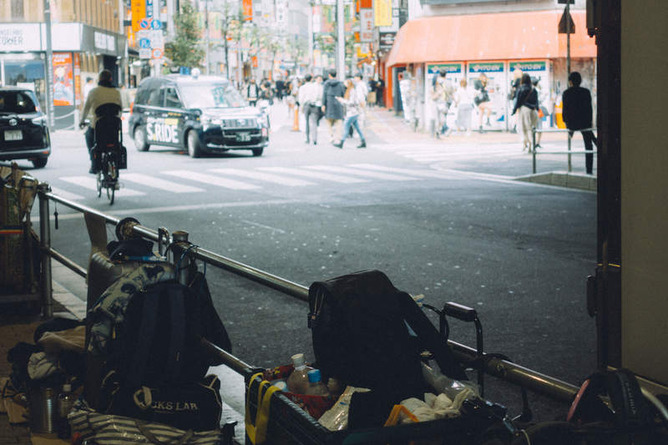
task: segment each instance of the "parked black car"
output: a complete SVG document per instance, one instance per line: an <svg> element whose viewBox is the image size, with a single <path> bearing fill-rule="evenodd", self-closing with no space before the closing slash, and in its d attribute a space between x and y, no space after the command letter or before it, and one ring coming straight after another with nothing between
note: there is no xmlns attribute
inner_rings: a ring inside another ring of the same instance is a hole
<svg viewBox="0 0 668 445"><path fill-rule="evenodd" d="M204 153L220 153L230 150L251 150L254 156L261 156L269 141L269 120L264 111L248 106L246 102L228 81L220 77L208 76L167 75L163 77L150 77L143 80L138 87L129 122L129 130L139 151L147 151L152 144L186 148L190 156L195 158Z"/></svg>
<svg viewBox="0 0 668 445"><path fill-rule="evenodd" d="M43 168L46 164L51 151L50 142L50 137L46 115L41 112L36 95L31 89L9 86L0 88L0 161L26 159L30 160L36 168Z"/></svg>

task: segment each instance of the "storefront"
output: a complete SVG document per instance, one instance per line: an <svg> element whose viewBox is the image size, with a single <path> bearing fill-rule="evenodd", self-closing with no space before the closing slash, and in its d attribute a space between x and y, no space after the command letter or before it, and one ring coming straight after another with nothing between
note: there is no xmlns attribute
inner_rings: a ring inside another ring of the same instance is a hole
<svg viewBox="0 0 668 445"><path fill-rule="evenodd" d="M77 124L82 103L82 85L87 77L96 78L99 71L103 69L112 70L116 84L121 80L121 63L126 53L126 37L78 23L60 23L52 25L52 37L53 97L55 124L54 129L74 128ZM34 89L43 108L45 108L46 88L46 40L45 25L38 23L26 24L0 24L0 84L5 85L19 85Z"/></svg>
<svg viewBox="0 0 668 445"><path fill-rule="evenodd" d="M442 68L447 70L446 78L457 88L464 77L470 85L477 85L483 73L486 78L490 115L481 117L477 108L473 120L473 127L491 131L511 130L514 125L512 113L513 104L509 96L516 71L529 74L536 85L544 111L543 123L548 126L556 124L555 107L558 113L561 94L567 86L566 57L568 53L566 35L557 33L562 10L428 17L409 21L400 29L393 46L385 61L385 78L394 80L401 71L404 78L425 77L411 83L415 90L401 93L412 100L416 107L412 112L423 130L433 129L437 109L431 97L434 77ZM596 46L593 40L586 35L585 11L572 11L576 32L570 36L570 54L573 70L579 70L583 76L583 86L594 90ZM453 106L448 117L449 124L454 124L455 110Z"/></svg>

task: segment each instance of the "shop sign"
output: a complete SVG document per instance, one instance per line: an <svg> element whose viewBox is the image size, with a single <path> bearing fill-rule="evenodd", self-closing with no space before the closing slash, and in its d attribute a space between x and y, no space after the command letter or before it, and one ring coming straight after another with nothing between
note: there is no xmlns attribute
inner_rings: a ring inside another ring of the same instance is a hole
<svg viewBox="0 0 668 445"><path fill-rule="evenodd" d="M392 26L392 0L376 0L373 2L374 6L374 16L375 26Z"/></svg>
<svg viewBox="0 0 668 445"><path fill-rule="evenodd" d="M367 43L372 42L373 38L373 30L374 26L373 17L373 9L360 9L360 20L361 24L360 28L360 42Z"/></svg>
<svg viewBox="0 0 668 445"><path fill-rule="evenodd" d="M523 61L519 62L510 62L509 67L510 73L517 69L522 70L520 71L525 72L546 71L546 61Z"/></svg>
<svg viewBox="0 0 668 445"><path fill-rule="evenodd" d="M427 69L429 74L435 74L440 72L440 70L445 69L448 74L462 74L463 64L461 63L446 63L442 64L430 64Z"/></svg>
<svg viewBox="0 0 668 445"><path fill-rule="evenodd" d="M396 37L396 32L379 32L379 49L384 50L388 50L392 48L394 41Z"/></svg>
<svg viewBox="0 0 668 445"><path fill-rule="evenodd" d="M474 63L469 63L469 73L500 73L504 71L504 62L482 63L472 62Z"/></svg>
<svg viewBox="0 0 668 445"><path fill-rule="evenodd" d="M105 50L109 51L114 52L116 48L115 41L115 37L111 35L105 34L101 32L95 31L94 36L95 48L98 50Z"/></svg>
<svg viewBox="0 0 668 445"><path fill-rule="evenodd" d="M146 17L146 0L131 0L132 31L135 33L140 30L140 23L142 19Z"/></svg>
<svg viewBox="0 0 668 445"><path fill-rule="evenodd" d="M8 24L0 24L0 51L4 52L19 51L37 51L41 50L39 25L35 24L24 24L20 25Z"/></svg>

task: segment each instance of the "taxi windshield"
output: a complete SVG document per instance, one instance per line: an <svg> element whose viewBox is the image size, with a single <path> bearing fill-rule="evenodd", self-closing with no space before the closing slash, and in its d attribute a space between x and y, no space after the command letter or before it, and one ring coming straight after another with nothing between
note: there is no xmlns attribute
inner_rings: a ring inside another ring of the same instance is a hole
<svg viewBox="0 0 668 445"><path fill-rule="evenodd" d="M233 108L247 106L241 95L229 84L193 84L191 85L182 85L182 97L187 108Z"/></svg>

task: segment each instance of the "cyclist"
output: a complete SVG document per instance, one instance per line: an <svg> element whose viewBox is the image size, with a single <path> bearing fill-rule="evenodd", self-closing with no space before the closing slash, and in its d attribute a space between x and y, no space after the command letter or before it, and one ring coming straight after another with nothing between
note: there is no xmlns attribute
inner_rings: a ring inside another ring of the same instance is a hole
<svg viewBox="0 0 668 445"><path fill-rule="evenodd" d="M112 81L112 75L111 71L105 69L99 73L98 82L98 86L92 89L88 95L85 102L81 117L80 128L85 126L85 119L91 110L93 115L91 119L91 123L85 133L85 138L91 161L91 167L88 173L97 174L97 167L93 158L92 149L95 143L94 128L99 117L95 112L100 107L107 104L113 104L118 105L119 111L122 107L122 101L120 91L113 86ZM120 111L118 115L120 118Z"/></svg>

